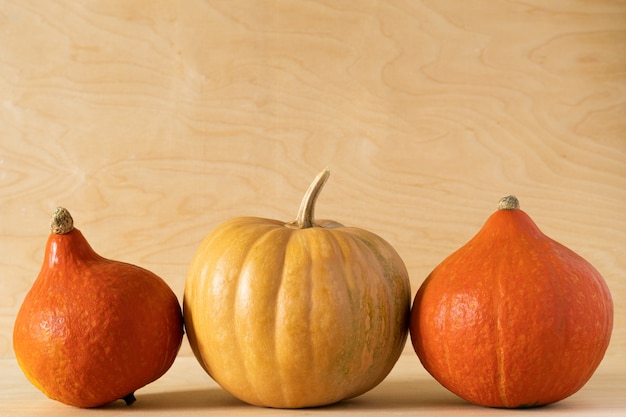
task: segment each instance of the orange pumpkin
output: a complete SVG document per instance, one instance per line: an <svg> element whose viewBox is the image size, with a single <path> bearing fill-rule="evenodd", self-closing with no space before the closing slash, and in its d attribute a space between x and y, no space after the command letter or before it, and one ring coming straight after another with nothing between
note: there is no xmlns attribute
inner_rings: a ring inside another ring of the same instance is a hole
<svg viewBox="0 0 626 417"><path fill-rule="evenodd" d="M412 309L410 323L411 340L417 354L427 371L444 386L466 400L483 406L512 408L539 406L562 400L579 390L589 379L601 361L608 346L613 324L613 304L607 285L596 269L574 252L543 234L527 214L521 210L516 198L511 196L501 200L499 208L487 221L477 235L437 266L419 288Z"/></svg>
<svg viewBox="0 0 626 417"><path fill-rule="evenodd" d="M60 207L53 216L52 232L47 241L43 265L37 278L23 301L15 321L13 337L13 346L18 363L28 379L50 398L77 407L96 407L122 398L129 404L135 401L134 391L158 378L166 372L172 364L181 345L183 334L183 323L181 309L175 295L164 281L153 273L134 265L106 259L96 254L80 231L74 228L72 219L68 211Z"/></svg>
<svg viewBox="0 0 626 417"><path fill-rule="evenodd" d="M251 217L237 218L222 224L207 236L196 253L189 271L184 294L183 308L188 338L194 353L205 370L227 391L242 400L255 405L282 408L295 408L325 405L362 394L380 383L390 371L401 354L407 337L410 306L410 285L406 268L396 251L380 237L363 229L344 227L332 221L315 222L313 218L314 202L329 174L326 169L318 176L305 195L296 222L287 222Z"/></svg>

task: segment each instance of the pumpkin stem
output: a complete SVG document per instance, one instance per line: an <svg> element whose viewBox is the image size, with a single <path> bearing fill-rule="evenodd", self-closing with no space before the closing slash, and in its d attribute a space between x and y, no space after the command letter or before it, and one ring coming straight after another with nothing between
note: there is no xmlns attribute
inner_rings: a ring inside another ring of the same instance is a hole
<svg viewBox="0 0 626 417"><path fill-rule="evenodd" d="M73 220L68 210L62 207L58 207L52 215L51 224L50 223L52 233L57 234L66 234L73 230Z"/></svg>
<svg viewBox="0 0 626 417"><path fill-rule="evenodd" d="M326 168L318 174L309 187L301 202L297 216L295 221L289 223L288 226L300 229L310 228L314 226L314 210L316 201L322 189L330 174L329 168Z"/></svg>
<svg viewBox="0 0 626 417"><path fill-rule="evenodd" d="M504 197L499 201L498 206L498 210L512 210L519 209L520 207L518 199L514 196L513 195L509 195L509 196Z"/></svg>

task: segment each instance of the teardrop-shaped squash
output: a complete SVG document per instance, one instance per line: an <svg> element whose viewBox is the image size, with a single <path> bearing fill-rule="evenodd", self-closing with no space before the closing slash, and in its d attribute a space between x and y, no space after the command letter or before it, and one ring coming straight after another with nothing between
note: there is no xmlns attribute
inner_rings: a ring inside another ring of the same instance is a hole
<svg viewBox="0 0 626 417"><path fill-rule="evenodd" d="M464 399L479 405L510 408L540 406L561 400L578 391L589 379L602 360L610 339L613 322L613 305L609 290L603 278L593 266L571 250L543 234L527 214L519 208L518 200L511 196L502 199L499 208L472 239L438 265L421 285L415 297L411 313L410 328L412 344L424 367L444 386Z"/></svg>
<svg viewBox="0 0 626 417"><path fill-rule="evenodd" d="M171 366L181 345L183 334L183 323L181 309L176 297L166 282L152 272L137 266L104 258L96 253L79 230L74 227L68 211L60 207L53 215L50 234L45 250L44 261L38 276L24 299L15 321L13 336L13 346L18 363L27 378L50 398L75 407L97 407L123 398L129 405L135 400L133 392L162 376Z"/></svg>

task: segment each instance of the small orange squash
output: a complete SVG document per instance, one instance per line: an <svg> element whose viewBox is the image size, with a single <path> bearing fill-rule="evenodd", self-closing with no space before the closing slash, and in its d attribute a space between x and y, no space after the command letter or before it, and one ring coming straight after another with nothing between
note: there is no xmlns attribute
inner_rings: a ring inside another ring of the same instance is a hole
<svg viewBox="0 0 626 417"><path fill-rule="evenodd" d="M288 222L250 217L233 219L219 226L207 236L196 253L189 270L184 294L183 309L189 342L199 362L213 379L234 396L251 404L279 408L295 408L325 405L362 394L380 383L390 371L401 354L407 338L411 295L407 271L397 252L379 236L361 229L345 227L330 221L315 222L313 218L314 203L329 173L326 169L315 180L304 197L296 222Z"/></svg>
<svg viewBox="0 0 626 417"><path fill-rule="evenodd" d="M15 321L13 336L13 346L18 363L28 379L50 398L75 407L97 407L123 398L128 405L135 401L134 391L162 376L171 366L181 345L183 334L182 312L176 297L166 282L151 272L137 266L104 258L95 253L80 231L73 227L73 222L68 210L60 208L55 211L40 273L23 301Z"/></svg>
<svg viewBox="0 0 626 417"><path fill-rule="evenodd" d="M499 208L487 221L476 236L437 266L422 284L415 297L410 318L411 340L417 355L428 372L446 388L470 402L484 406L510 408L541 406L561 400L577 392L589 379L600 363L608 346L613 324L613 305L608 286L595 268L577 254L543 234L527 214L520 209L516 197L510 196L500 200Z"/></svg>

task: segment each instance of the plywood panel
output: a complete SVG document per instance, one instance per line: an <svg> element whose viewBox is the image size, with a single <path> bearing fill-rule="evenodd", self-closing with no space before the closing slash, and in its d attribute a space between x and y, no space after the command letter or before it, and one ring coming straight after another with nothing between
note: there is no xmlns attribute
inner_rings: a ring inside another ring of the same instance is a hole
<svg viewBox="0 0 626 417"><path fill-rule="evenodd" d="M0 356L12 357L10 329L20 303L38 271L48 230L48 218L58 204L67 207L95 249L105 256L142 265L162 276L181 297L187 266L200 240L216 225L239 214L291 220L310 180L326 165L333 172L317 208L317 216L372 230L390 241L404 258L410 273L414 292L433 267L476 232L503 195L514 193L544 231L590 260L607 279L616 301L615 333L608 355L621 358L626 347L626 277L626 192L626 5L615 1L338 1L125 1L45 2L0 0L0 261Z"/></svg>

